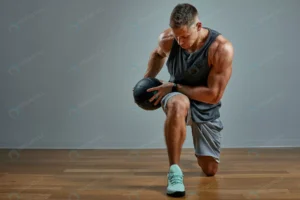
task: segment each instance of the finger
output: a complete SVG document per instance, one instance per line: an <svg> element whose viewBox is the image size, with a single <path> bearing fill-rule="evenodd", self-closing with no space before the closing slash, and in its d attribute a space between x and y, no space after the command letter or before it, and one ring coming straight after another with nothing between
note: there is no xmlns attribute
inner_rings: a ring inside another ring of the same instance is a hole
<svg viewBox="0 0 300 200"><path fill-rule="evenodd" d="M157 96L155 95L149 99L149 102L151 102L157 98Z"/></svg>
<svg viewBox="0 0 300 200"><path fill-rule="evenodd" d="M155 87L147 89L147 92L149 92L153 91L158 90L158 87Z"/></svg>
<svg viewBox="0 0 300 200"><path fill-rule="evenodd" d="M149 101L151 102L160 97L160 93L157 93L151 97Z"/></svg>
<svg viewBox="0 0 300 200"><path fill-rule="evenodd" d="M160 103L160 102L162 98L160 95L159 97L154 104L155 106Z"/></svg>

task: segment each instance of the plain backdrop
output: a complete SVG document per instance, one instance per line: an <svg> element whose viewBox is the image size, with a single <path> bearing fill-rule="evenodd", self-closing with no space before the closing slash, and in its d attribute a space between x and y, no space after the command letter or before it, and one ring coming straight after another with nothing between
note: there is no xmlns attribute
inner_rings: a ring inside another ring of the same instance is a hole
<svg viewBox="0 0 300 200"><path fill-rule="evenodd" d="M163 130L165 115L161 109L153 111L143 111L133 101L132 88L144 75L151 52L157 45L159 33L168 28L170 13L176 4L187 2L193 4L198 10L203 26L215 29L232 42L235 52L232 76L222 99L221 116L224 126L222 141L222 147L255 147L300 146L298 126L299 122L298 82L300 70L299 61L300 1L296 0L283 1L277 0L253 0L249 1L231 0L221 1L213 0L207 1L201 0L183 1L177 0L153 1L137 0L51 0L29 0L25 1L9 0L1 0L0 5L1 67L0 78L0 147L25 149L36 148L48 148L52 149L65 148L79 149L86 148L99 149L142 148L166 148ZM193 148L193 143L189 126L184 147ZM169 77L165 64L157 78L168 81Z"/></svg>

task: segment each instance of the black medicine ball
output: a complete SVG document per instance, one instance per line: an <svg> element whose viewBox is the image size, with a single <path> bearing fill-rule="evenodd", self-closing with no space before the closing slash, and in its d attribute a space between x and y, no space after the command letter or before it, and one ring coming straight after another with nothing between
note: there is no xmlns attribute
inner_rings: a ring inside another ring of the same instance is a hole
<svg viewBox="0 0 300 200"><path fill-rule="evenodd" d="M153 104L157 101L155 100L154 99L151 103L149 100L150 99L158 92L156 91L147 92L147 89L155 87L162 85L162 84L158 79L147 77L149 78L144 78L139 81L138 82L135 86L133 92L133 96L136 104L141 108L145 110L155 110L161 107L160 101L157 105L155 105Z"/></svg>

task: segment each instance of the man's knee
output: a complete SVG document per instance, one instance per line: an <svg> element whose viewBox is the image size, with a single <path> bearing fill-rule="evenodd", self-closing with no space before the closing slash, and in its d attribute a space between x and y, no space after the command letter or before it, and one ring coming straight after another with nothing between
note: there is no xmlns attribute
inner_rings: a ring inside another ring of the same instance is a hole
<svg viewBox="0 0 300 200"><path fill-rule="evenodd" d="M208 176L214 176L217 172L218 169L216 168L218 167L214 167L210 166L212 167L202 168L202 169L204 173Z"/></svg>
<svg viewBox="0 0 300 200"><path fill-rule="evenodd" d="M198 160L198 164L201 168L204 173L208 176L213 176L217 173L218 169L218 164L214 159L214 158L207 156L196 156Z"/></svg>
<svg viewBox="0 0 300 200"><path fill-rule="evenodd" d="M190 103L188 98L186 96L179 94L172 97L168 100L167 107L168 114L183 116L187 115L188 111L190 107Z"/></svg>

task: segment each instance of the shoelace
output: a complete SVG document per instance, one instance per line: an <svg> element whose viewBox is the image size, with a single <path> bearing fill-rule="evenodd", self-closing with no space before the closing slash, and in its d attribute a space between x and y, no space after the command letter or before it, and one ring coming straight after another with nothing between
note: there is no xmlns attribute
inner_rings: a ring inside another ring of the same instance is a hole
<svg viewBox="0 0 300 200"><path fill-rule="evenodd" d="M183 177L183 175L172 174L168 175L170 176L170 182L172 185L182 183Z"/></svg>

